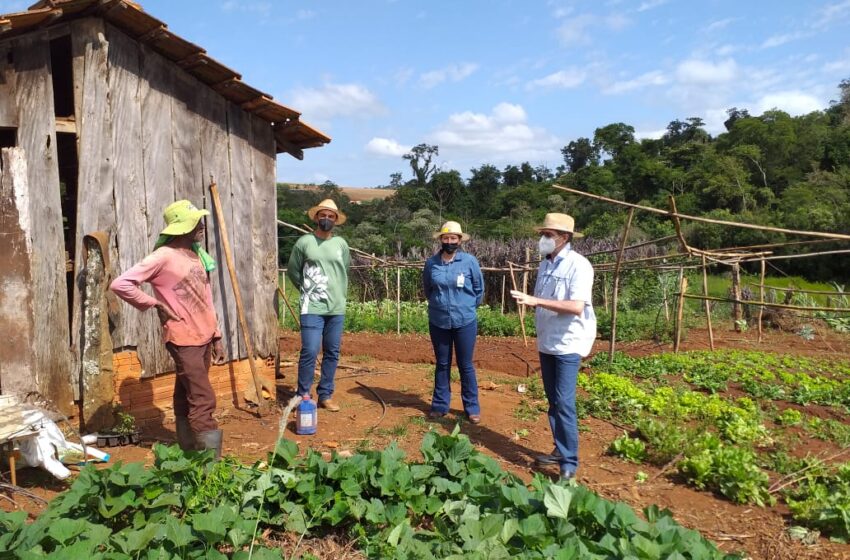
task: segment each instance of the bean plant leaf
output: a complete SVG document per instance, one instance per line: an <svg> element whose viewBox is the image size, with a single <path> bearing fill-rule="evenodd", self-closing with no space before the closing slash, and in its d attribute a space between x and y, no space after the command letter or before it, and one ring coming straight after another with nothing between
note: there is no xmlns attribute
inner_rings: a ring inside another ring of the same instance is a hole
<svg viewBox="0 0 850 560"><path fill-rule="evenodd" d="M552 483L547 489L543 500L547 510L547 515L568 520L569 509L572 498L572 491L566 487Z"/></svg>

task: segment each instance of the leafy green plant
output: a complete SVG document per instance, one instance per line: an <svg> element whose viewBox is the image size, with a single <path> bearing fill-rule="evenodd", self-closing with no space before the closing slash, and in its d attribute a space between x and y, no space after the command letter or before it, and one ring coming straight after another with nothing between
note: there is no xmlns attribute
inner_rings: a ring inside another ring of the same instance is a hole
<svg viewBox="0 0 850 560"><path fill-rule="evenodd" d="M646 458L646 446L644 442L637 438L632 438L626 433L616 439L610 444L609 451L613 454L619 456L628 461L635 463L642 463Z"/></svg>
<svg viewBox="0 0 850 560"><path fill-rule="evenodd" d="M798 410L791 408L787 408L777 415L775 420L777 424L784 426L792 426L801 425L803 418L803 414Z"/></svg>
<svg viewBox="0 0 850 560"><path fill-rule="evenodd" d="M768 475L757 466L756 456L752 451L737 447L725 446L716 439L706 441L702 450L686 457L678 465L679 471L688 482L701 489L709 489L717 492L737 503L751 503L761 506L774 503L774 498L768 491Z"/></svg>
<svg viewBox="0 0 850 560"><path fill-rule="evenodd" d="M835 541L846 543L850 542L850 462L837 467L834 472L805 477L801 482L785 492L785 499L794 519L805 526L818 529Z"/></svg>

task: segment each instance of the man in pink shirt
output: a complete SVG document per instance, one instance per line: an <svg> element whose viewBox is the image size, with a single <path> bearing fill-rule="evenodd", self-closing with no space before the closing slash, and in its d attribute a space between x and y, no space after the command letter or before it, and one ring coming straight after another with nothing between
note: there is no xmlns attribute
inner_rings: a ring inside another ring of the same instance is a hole
<svg viewBox="0 0 850 560"><path fill-rule="evenodd" d="M119 297L141 311L156 309L163 328L163 340L176 365L176 376L173 400L178 443L183 450L214 449L216 457L221 457L222 432L213 416L216 406L216 396L209 379L210 360L223 364L224 354L207 273L215 268L215 263L202 247L205 231L203 219L210 212L198 209L186 199L170 204L163 213L167 227L161 232L153 252L113 281L110 287ZM151 285L155 297L151 297L138 287L145 282Z"/></svg>

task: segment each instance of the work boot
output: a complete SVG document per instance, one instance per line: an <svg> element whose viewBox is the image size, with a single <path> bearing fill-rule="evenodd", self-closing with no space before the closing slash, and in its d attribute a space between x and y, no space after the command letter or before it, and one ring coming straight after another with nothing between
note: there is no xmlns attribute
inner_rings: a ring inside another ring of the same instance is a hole
<svg viewBox="0 0 850 560"><path fill-rule="evenodd" d="M202 432L195 434L195 438L198 444L198 449L201 450L211 449L215 450L214 459L220 459L222 451L222 445L223 433L221 429Z"/></svg>
<svg viewBox="0 0 850 560"><path fill-rule="evenodd" d="M556 448L549 454L537 455L534 459L535 465L542 466L560 464L562 458L560 454Z"/></svg>
<svg viewBox="0 0 850 560"><path fill-rule="evenodd" d="M327 410L330 412L336 412L340 410L340 407L332 400L330 398L319 401L319 407Z"/></svg>
<svg viewBox="0 0 850 560"><path fill-rule="evenodd" d="M187 451L194 450L196 445L195 438L189 423L188 417L184 416L175 416L176 424L176 434L177 442L182 451Z"/></svg>

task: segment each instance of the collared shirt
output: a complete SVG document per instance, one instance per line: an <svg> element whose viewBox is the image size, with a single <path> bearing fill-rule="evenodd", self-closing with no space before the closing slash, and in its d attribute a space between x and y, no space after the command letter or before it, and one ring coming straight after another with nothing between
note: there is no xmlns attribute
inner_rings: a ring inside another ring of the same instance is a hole
<svg viewBox="0 0 850 560"><path fill-rule="evenodd" d="M464 327L477 319L476 308L482 303L484 291L483 277L477 258L458 250L455 254L454 259L448 263L443 263L440 251L426 261L422 278L424 292L428 300L429 323L443 329L448 329Z"/></svg>
<svg viewBox="0 0 850 560"><path fill-rule="evenodd" d="M576 353L583 357L589 354L596 336L596 317L591 303L593 279L594 274L592 266L586 258L571 250L572 246L568 245L552 258L545 258L540 266L534 292L535 296L544 299L565 301L569 300L586 302L582 314L560 313L537 306L535 315L537 334L538 350L543 353L555 355L563 355Z"/></svg>

